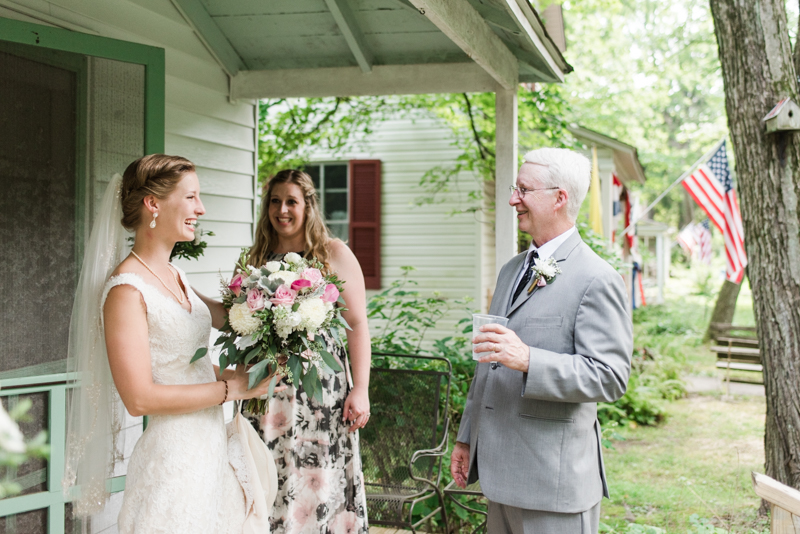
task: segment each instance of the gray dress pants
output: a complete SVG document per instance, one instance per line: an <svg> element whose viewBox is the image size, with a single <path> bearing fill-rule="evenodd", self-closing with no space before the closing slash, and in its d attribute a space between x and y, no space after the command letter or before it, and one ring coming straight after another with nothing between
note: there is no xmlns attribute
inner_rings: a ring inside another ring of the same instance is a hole
<svg viewBox="0 0 800 534"><path fill-rule="evenodd" d="M487 529L488 534L597 534L599 529L600 509L600 502L588 510L578 514L568 514L522 509L489 501Z"/></svg>

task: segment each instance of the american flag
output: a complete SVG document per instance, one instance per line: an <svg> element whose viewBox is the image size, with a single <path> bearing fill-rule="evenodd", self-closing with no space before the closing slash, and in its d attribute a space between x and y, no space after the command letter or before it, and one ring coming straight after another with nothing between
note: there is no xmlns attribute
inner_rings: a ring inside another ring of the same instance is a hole
<svg viewBox="0 0 800 534"><path fill-rule="evenodd" d="M726 280L737 283L741 282L747 262L744 246L744 236L739 207L728 164L725 140L708 161L702 164L688 177L682 182L687 191L707 214L710 220L720 231L724 238L726 255Z"/></svg>
<svg viewBox="0 0 800 534"><path fill-rule="evenodd" d="M698 246L694 223L688 223L680 232L677 237L677 242L683 249L690 258L696 254Z"/></svg>
<svg viewBox="0 0 800 534"><path fill-rule="evenodd" d="M712 237L711 234L709 220L707 219L699 224L695 225L695 230L698 248L698 254L699 260L707 265L710 265L712 253L711 242Z"/></svg>

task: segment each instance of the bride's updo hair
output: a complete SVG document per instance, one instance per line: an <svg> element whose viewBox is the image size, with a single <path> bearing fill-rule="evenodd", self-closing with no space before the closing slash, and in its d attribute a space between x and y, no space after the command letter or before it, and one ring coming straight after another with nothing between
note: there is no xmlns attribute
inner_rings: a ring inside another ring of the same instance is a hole
<svg viewBox="0 0 800 534"><path fill-rule="evenodd" d="M167 197L186 174L195 171L195 167L192 162L182 157L159 154L152 154L141 158L131 163L124 172L121 191L121 200L123 215L122 226L131 231L135 230L141 224L143 199L151 194L160 200Z"/></svg>

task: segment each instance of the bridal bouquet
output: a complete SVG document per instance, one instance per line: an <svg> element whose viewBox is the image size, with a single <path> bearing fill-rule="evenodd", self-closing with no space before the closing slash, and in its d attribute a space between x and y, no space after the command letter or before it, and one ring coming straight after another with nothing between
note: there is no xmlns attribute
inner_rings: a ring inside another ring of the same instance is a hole
<svg viewBox="0 0 800 534"><path fill-rule="evenodd" d="M321 374L341 371L341 367L329 351L332 345L342 345L341 327L350 329L340 312L345 309L334 305L337 301L344 304L340 294L343 283L335 274L324 277L321 271L322 264L314 260L309 262L296 253L286 254L283 261L272 261L261 267L246 265L246 249L240 257L235 276L228 282L222 280L222 298L228 317L215 344L221 345L220 370L232 364L253 366L248 369L250 389L274 372L283 375L288 383L301 384L308 395L322 401ZM250 399L244 407L253 414L265 414L268 402L264 399ZM267 398L271 397L278 377L273 375ZM207 349L199 349L192 362L206 355Z"/></svg>

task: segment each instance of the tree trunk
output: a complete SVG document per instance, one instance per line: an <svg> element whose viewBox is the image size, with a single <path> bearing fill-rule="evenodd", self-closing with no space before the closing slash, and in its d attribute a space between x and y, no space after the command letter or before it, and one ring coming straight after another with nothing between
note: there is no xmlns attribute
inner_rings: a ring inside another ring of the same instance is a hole
<svg viewBox="0 0 800 534"><path fill-rule="evenodd" d="M789 96L797 102L797 85L788 33L784 0L710 0L715 26L725 88L728 122L735 151L747 255L749 259L748 274L753 291L754 305L763 363L767 405L765 440L765 467L768 475L792 487L800 488L800 339L800 241L797 199L800 192L800 139L794 132L767 134L762 119L781 98Z"/></svg>
<svg viewBox="0 0 800 534"><path fill-rule="evenodd" d="M735 312L736 304L741 286L740 284L733 283L726 280L720 289L704 340L708 340L712 337L713 333L711 325L715 323L732 323Z"/></svg>

